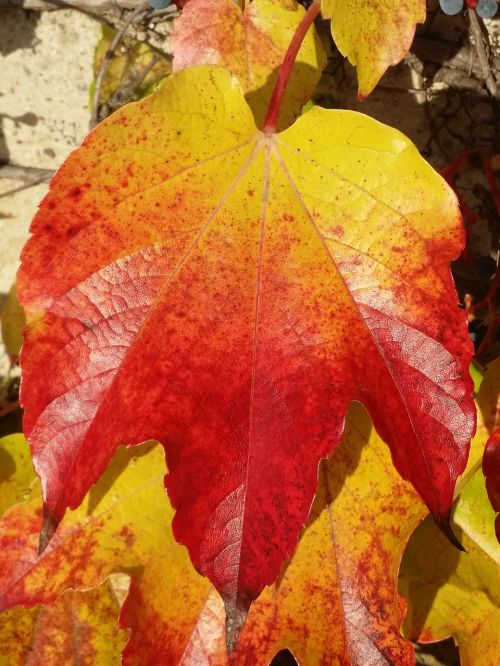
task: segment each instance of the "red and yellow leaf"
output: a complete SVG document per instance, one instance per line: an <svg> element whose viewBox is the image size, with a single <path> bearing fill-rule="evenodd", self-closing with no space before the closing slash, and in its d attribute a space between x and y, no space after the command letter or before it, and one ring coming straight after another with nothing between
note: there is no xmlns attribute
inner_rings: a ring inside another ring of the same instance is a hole
<svg viewBox="0 0 500 666"><path fill-rule="evenodd" d="M0 526L0 609L8 609L20 605L31 607L38 604L53 605L65 589L83 590L100 585L112 572L124 572L133 576L133 593L143 599L148 613L153 614L159 603L167 603L161 621L170 623L170 637L163 647L164 664L179 664L190 634L209 591L209 583L192 569L186 550L174 542L169 524L173 513L165 496L163 481L165 470L164 456L161 447L149 443L132 449L120 448L106 471L78 509L68 513L52 541L40 557L37 553L38 534L41 522L41 497L38 479L32 486L29 500L7 512ZM159 620L153 629L161 632L162 626ZM1 613L0 624L8 615Z"/></svg>
<svg viewBox="0 0 500 666"><path fill-rule="evenodd" d="M363 666L367 664L392 663L401 666L415 664L415 658L411 644L400 637L400 626L406 608L397 591L398 570L404 546L414 528L426 513L426 508L408 483L401 480L391 465L390 456L359 404L351 410L346 434L340 447L320 469L319 488L308 523L294 555L274 585L266 589L252 606L239 640L234 663L267 666L278 651L287 647L301 665L344 664ZM186 654L187 664L205 663L224 664L223 607L216 597L210 596L198 622ZM149 648L157 655L162 643L158 641ZM144 621L141 630L148 635L147 625ZM213 649L218 636L218 650Z"/></svg>
<svg viewBox="0 0 500 666"><path fill-rule="evenodd" d="M261 128L276 81L278 72L295 31L305 13L304 9L293 0L252 0L243 12L234 0L190 0L186 5L181 16L175 21L171 45L174 56L173 70L177 71L197 65L208 64L220 65L228 69L240 82L254 114L257 126ZM312 25L304 40L293 68L285 94L279 124L280 129L290 125L313 94L326 62L326 53Z"/></svg>
<svg viewBox="0 0 500 666"><path fill-rule="evenodd" d="M4 612L0 617L0 666L51 666L55 664L62 666L94 666L101 664L108 666L119 665L121 653L127 639L126 632L117 628L119 605L108 582L97 588L82 593L69 590L49 605L32 608L17 608Z"/></svg>
<svg viewBox="0 0 500 666"><path fill-rule="evenodd" d="M174 534L187 547L195 567L212 581L225 600L233 638L252 600L276 579L284 559L291 556L308 516L317 481L318 462L335 448L343 432L345 412L352 399L365 403L402 476L411 482L445 529L457 477L464 470L475 417L468 366L472 352L463 312L459 310L448 264L462 248L463 232L454 194L402 134L358 113L314 108L279 135L258 132L238 82L223 68L206 66L177 72L150 97L122 109L94 130L57 173L32 225L33 235L24 250L17 288L30 318L22 354L25 427L45 495L44 544L69 506L75 509L104 470L117 445L157 439L165 444L169 469L165 482L175 510Z"/></svg>
<svg viewBox="0 0 500 666"><path fill-rule="evenodd" d="M339 50L358 69L359 95L362 99L372 91L389 66L398 64L410 48L417 23L423 23L426 16L426 0L402 0L397 2L393 0L321 0L322 16L331 19L332 35Z"/></svg>

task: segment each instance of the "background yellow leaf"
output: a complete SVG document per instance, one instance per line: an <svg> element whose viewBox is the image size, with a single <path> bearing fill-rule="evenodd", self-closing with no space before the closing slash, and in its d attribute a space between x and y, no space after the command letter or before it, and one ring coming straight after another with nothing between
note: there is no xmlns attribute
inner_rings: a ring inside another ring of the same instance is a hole
<svg viewBox="0 0 500 666"><path fill-rule="evenodd" d="M68 588L83 590L100 585L113 571L133 575L132 597L140 599L143 604L141 620L147 623L149 617L154 616L159 603L166 602L165 613L155 627L166 641L162 653L166 664L175 664L179 662L208 593L210 583L194 571L184 548L175 543L170 528L172 512L166 499L163 484L165 466L162 448L150 443L131 449L120 448L102 477L77 510L67 514L57 534L42 556L37 555L42 503L38 478L31 483L29 498L23 503L12 507L5 515L0 527L0 604L2 608L11 608L21 603L30 605L41 604L52 607L44 611L48 625L53 612L58 617L61 607L56 601L59 595ZM23 610L11 615L1 613L0 624L7 622L6 635L13 631L18 623L25 635L31 631L34 615ZM78 597L67 603L76 604L84 615L86 605L91 606L94 601ZM22 473L19 467L18 483L22 485ZM118 619L118 605L113 609ZM109 600L108 592L101 592ZM109 622L103 630L108 632Z"/></svg>
<svg viewBox="0 0 500 666"><path fill-rule="evenodd" d="M4 437L0 439L0 517L4 514L7 509L25 499L30 494L30 485L35 477L35 473L33 468L30 451L26 441L22 434L15 434Z"/></svg>
<svg viewBox="0 0 500 666"><path fill-rule="evenodd" d="M26 322L24 310L18 300L15 283L9 291L1 313L1 331L3 343L8 354L15 359L18 357L22 344L22 332Z"/></svg>
<svg viewBox="0 0 500 666"><path fill-rule="evenodd" d="M494 533L494 513L487 499L482 472L478 470L461 493L453 517L454 529L468 552L462 553L452 547L440 533L429 518L416 530L410 541L402 564L400 589L409 602L409 610L405 625L405 635L414 640L423 641L436 641L453 635L459 647L462 666L498 666L498 629L500 625L500 549Z"/></svg>
<svg viewBox="0 0 500 666"><path fill-rule="evenodd" d="M122 662L120 656L127 639L127 632L117 628L119 605L110 583L106 583L94 589L83 592L69 590L50 604L27 609L20 607L4 612L0 619L0 666L6 666L101 666L118 666Z"/></svg>
<svg viewBox="0 0 500 666"><path fill-rule="evenodd" d="M321 0L322 16L331 19L332 35L339 50L358 69L359 97L366 97L373 89L388 67L397 64L410 48L417 23L423 23L426 15L426 0Z"/></svg>

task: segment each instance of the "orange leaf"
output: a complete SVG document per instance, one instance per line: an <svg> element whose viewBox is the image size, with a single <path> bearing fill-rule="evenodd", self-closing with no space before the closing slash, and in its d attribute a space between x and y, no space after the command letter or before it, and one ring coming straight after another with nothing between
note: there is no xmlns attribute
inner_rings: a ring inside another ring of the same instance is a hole
<svg viewBox="0 0 500 666"><path fill-rule="evenodd" d="M176 73L148 98L124 108L100 125L60 168L32 226L33 235L23 253L18 289L28 315L28 329L22 353L25 426L45 496L44 546L67 508L75 508L102 473L116 446L155 438L165 443L169 469L166 484L175 510L174 534L187 547L196 569L210 578L227 603L231 646L252 600L277 577L284 559L292 554L309 511L316 486L318 463L338 445L350 401L364 402L401 475L412 483L445 531L457 477L465 467L475 416L468 370L472 349L463 312L459 310L448 264L462 248L463 232L454 194L402 134L358 113L313 108L282 134L259 133L237 82L223 68L203 66Z"/></svg>
<svg viewBox="0 0 500 666"><path fill-rule="evenodd" d="M252 606L239 640L233 663L267 666L278 651L287 647L301 665L348 664L394 663L399 666L414 665L415 658L411 644L400 637L400 625L407 605L397 594L397 577L403 549L412 531L427 512L410 485L402 481L392 467L389 453L371 426L366 413L356 404L350 412L346 434L340 447L330 459L321 465L319 488L308 523L294 555L274 585L266 589ZM208 599L195 628L186 653L186 662L193 665L198 663L225 664L223 628L224 612L220 602L213 594ZM134 635L151 635L144 621L135 627ZM159 639L155 644L148 644L149 654L158 654L162 644ZM150 616L148 625L155 626L154 620Z"/></svg>

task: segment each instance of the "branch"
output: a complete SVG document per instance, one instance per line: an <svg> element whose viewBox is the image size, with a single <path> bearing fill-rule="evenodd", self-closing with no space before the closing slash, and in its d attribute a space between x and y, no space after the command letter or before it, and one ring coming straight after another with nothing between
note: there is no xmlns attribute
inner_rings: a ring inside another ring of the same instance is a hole
<svg viewBox="0 0 500 666"><path fill-rule="evenodd" d="M490 66L489 59L485 46L483 35L483 31L478 17L475 11L469 8L468 13L470 30L481 68L483 77L488 91L493 98L500 99L500 94Z"/></svg>
<svg viewBox="0 0 500 666"><path fill-rule="evenodd" d="M54 170L34 167L29 167L6 164L1 166L0 167L0 179L9 179L27 182L39 181L41 179L48 179L54 174Z"/></svg>
<svg viewBox="0 0 500 666"><path fill-rule="evenodd" d="M54 172L53 170L28 167L23 167L11 165L0 166L0 179L10 179L23 181L23 184L6 191L0 193L0 199L35 186L48 181L52 176Z"/></svg>
<svg viewBox="0 0 500 666"><path fill-rule="evenodd" d="M72 8L95 14L99 14L107 11L119 9L135 9L141 4L141 0L0 0L0 10L5 9L19 8L42 11L46 10L63 9L67 9Z"/></svg>

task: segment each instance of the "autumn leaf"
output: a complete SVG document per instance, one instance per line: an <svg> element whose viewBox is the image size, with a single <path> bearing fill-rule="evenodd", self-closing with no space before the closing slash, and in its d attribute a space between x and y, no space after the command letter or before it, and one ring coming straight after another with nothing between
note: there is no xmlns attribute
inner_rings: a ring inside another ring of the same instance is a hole
<svg viewBox="0 0 500 666"><path fill-rule="evenodd" d="M97 663L119 664L121 652L127 639L126 633L117 629L119 606L109 582L95 589L83 592L68 591L48 605L29 608L19 607L3 612L0 617L0 665L11 666L26 664L33 666L44 664L78 664L92 666ZM15 434L0 439L0 516L13 506L30 499L31 493L35 492L36 502L40 505L39 484L35 477L28 445L22 434ZM24 540L28 535L19 533L17 538ZM3 576L8 576L10 572L6 567ZM19 550L19 558L23 559L24 553ZM71 587L71 581L67 580L66 587ZM0 526L0 540L3 535ZM30 502L29 506L34 507L34 503Z"/></svg>
<svg viewBox="0 0 500 666"><path fill-rule="evenodd" d="M426 16L426 0L403 0L399 2L392 0L321 0L322 17L331 19L331 31L336 44L341 53L357 68L359 98L365 98L372 91L389 66L398 64L411 47L417 23L423 23Z"/></svg>
<svg viewBox="0 0 500 666"><path fill-rule="evenodd" d="M53 612L57 612L57 600L66 589L83 590L100 585L113 572L124 572L133 576L133 596L144 601L144 621L153 614L159 603L167 602L168 608L155 625L155 631L162 631L162 622L169 622L170 638L163 647L164 664L179 664L193 627L209 591L209 583L193 570L185 549L174 542L170 527L173 512L165 498L163 479L166 470L162 448L150 443L131 449L119 448L108 468L77 510L68 513L52 541L40 557L37 553L38 534L41 522L41 494L38 479L31 485L29 497L24 503L13 507L7 512L0 525L0 609L11 609L19 605L30 607L41 604L52 607L43 611L48 622ZM30 614L22 615L24 625L30 626ZM9 615L5 612L0 615L0 627L4 617L9 627ZM70 596L60 603L73 603Z"/></svg>
<svg viewBox="0 0 500 666"><path fill-rule="evenodd" d="M12 359L17 360L22 344L22 333L25 323L25 317L24 312L18 301L17 292L14 284L9 291L1 312L1 329L2 339L7 353Z"/></svg>
<svg viewBox="0 0 500 666"><path fill-rule="evenodd" d="M397 592L397 576L403 549L412 531L428 511L409 484L401 480L392 466L388 450L372 428L368 417L359 405L353 405L348 420L347 431L340 447L330 459L321 465L318 491L308 523L294 555L275 584L267 588L252 606L240 637L233 663L266 666L281 649L290 649L299 664L311 666L323 664L347 664L358 665L392 663L401 666L415 664L415 658L411 644L401 638L400 627L406 605ZM223 632L224 610L221 600L211 594L197 623L186 654L187 664L209 663L217 665L226 663ZM142 621L133 634L154 635L157 641L147 646L150 654L159 654L161 640Z"/></svg>
<svg viewBox="0 0 500 666"><path fill-rule="evenodd" d="M0 439L0 516L4 514L7 509L23 500L29 492L29 487L35 476L29 449L22 434L14 434Z"/></svg>
<svg viewBox="0 0 500 666"><path fill-rule="evenodd" d="M25 664L32 666L42 666L56 664L63 666L93 666L97 664L116 665L120 664L120 655L127 638L126 632L116 627L119 607L109 582L97 588L84 592L67 591L50 605L31 608L16 608L2 613L0 620L0 666L14 666Z"/></svg>
<svg viewBox="0 0 500 666"><path fill-rule="evenodd" d="M500 589L499 585L500 547L495 537L493 525L494 515L486 495L483 474L478 469L460 495L453 517L455 528L467 552L462 553L450 546L429 519L420 526L410 540L402 565L401 576L401 590L409 601L409 609L405 627L405 635L412 639L425 642L439 640L452 635L458 644L462 666L496 666L498 662L498 629L500 622Z"/></svg>
<svg viewBox="0 0 500 666"><path fill-rule="evenodd" d="M463 312L459 310L448 263L462 248L463 231L453 193L402 134L358 113L314 108L280 134L259 132L238 83L223 68L206 66L185 70L164 81L156 93L119 111L95 129L58 171L32 225L32 237L23 252L17 289L30 317L22 353L24 424L44 492L45 516L41 542L44 547L68 506L75 509L104 470L116 446L155 438L165 443L169 469L166 484L175 511L174 536L187 547L195 567L210 579L226 601L230 646L251 603L277 576L285 559L291 556L308 515L316 486L318 463L335 448L341 436L348 405L353 398L365 404L401 475L412 483L445 530L457 476L464 470L475 414L468 371L471 349Z"/></svg>
<svg viewBox="0 0 500 666"><path fill-rule="evenodd" d="M185 6L181 16L175 21L171 44L174 56L173 69L177 71L197 65L208 64L220 65L228 69L240 82L254 114L257 126L262 127L279 69L283 61L288 46L305 12L294 0L255 0L247 5L244 11L232 0L190 0ZM287 128L300 113L303 106L312 96L326 62L326 53L312 25L305 38L293 68L283 103L279 129Z"/></svg>

